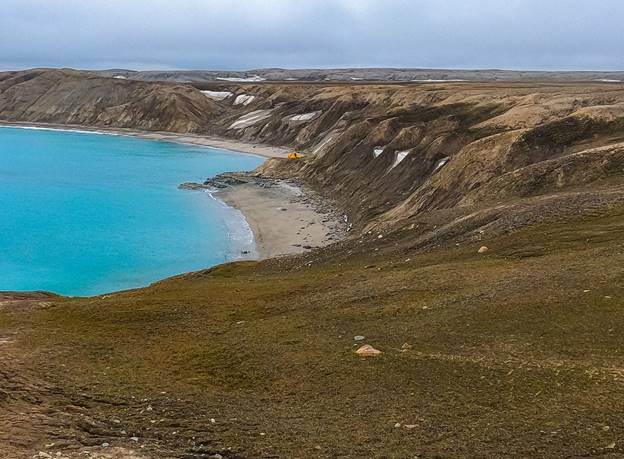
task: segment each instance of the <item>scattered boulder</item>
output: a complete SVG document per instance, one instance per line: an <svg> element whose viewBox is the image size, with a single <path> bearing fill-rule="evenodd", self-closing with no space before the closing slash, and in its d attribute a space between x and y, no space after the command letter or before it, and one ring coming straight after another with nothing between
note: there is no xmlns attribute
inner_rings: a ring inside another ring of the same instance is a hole
<svg viewBox="0 0 624 459"><path fill-rule="evenodd" d="M357 341L362 341L366 338L364 336L360 335L356 335L355 337L354 335L354 340Z"/></svg>
<svg viewBox="0 0 624 459"><path fill-rule="evenodd" d="M478 251L479 254L483 254L489 251L489 248L486 246L481 246Z"/></svg>
<svg viewBox="0 0 624 459"><path fill-rule="evenodd" d="M383 353L379 350L370 345L364 345L360 347L355 351L357 355L364 357L377 356Z"/></svg>

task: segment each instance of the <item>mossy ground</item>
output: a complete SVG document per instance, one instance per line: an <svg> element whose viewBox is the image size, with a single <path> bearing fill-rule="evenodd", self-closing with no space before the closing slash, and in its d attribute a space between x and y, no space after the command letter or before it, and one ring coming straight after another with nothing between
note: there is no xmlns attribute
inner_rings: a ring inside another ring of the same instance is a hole
<svg viewBox="0 0 624 459"><path fill-rule="evenodd" d="M226 457L581 457L624 452L623 386L624 313L624 217L614 213L609 216L532 228L485 242L491 249L486 255L477 255L478 245L450 246L422 254L394 252L379 258L372 254L308 265L291 259L229 264L203 272L167 280L146 289L121 293L103 298L54 300L52 308L0 310L0 333L20 329L17 347L25 374L53 385L42 396L85 405L99 428L71 421L88 433L86 441L128 445L128 435L137 435L147 457L200 457L218 452ZM384 353L378 358L360 358L354 354L356 334ZM401 352L404 342L412 347Z"/></svg>

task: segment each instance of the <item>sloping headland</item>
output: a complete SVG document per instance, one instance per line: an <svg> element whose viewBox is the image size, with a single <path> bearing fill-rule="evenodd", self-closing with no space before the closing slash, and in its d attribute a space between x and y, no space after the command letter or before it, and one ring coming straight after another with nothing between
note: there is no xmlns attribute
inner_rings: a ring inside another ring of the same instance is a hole
<svg viewBox="0 0 624 459"><path fill-rule="evenodd" d="M622 418L624 229L624 85L608 83L506 82L408 84L280 83L219 81L198 86L129 80L73 71L35 71L0 74L0 119L11 122L52 123L187 133L296 149L306 155L303 160L271 159L253 174L265 180L295 180L331 200L346 214L347 238L306 253L260 261L232 263L162 281L144 289L84 299L7 293L0 296L0 450L8 457L136 457L140 458L347 457L618 457L624 451ZM366 344L381 352L368 358L354 352Z"/></svg>

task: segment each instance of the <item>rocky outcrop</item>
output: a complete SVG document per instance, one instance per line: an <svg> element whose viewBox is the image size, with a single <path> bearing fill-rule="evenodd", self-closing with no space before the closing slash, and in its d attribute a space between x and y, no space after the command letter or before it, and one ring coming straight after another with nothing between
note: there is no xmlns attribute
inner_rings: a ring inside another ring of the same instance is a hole
<svg viewBox="0 0 624 459"><path fill-rule="evenodd" d="M188 182L180 184L178 188L182 189L195 190L207 189L208 190L217 190L254 181L252 176L242 173L223 173L207 179L202 183Z"/></svg>

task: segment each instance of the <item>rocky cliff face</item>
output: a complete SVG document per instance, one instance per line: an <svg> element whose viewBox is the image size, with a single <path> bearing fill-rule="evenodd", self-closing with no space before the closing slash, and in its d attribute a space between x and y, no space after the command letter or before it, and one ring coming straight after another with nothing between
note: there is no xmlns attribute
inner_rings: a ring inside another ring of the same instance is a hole
<svg viewBox="0 0 624 459"><path fill-rule="evenodd" d="M377 84L239 83L225 82L193 86L109 78L73 71L37 70L0 74L0 118L5 120L60 123L202 133L296 148L307 153L304 160L271 160L261 170L268 175L298 176L342 204L359 230L417 228L411 239L438 240L446 234L473 234L487 224L501 231L549 217L578 212L591 211L620 203L624 156L624 86L617 84L456 83L436 84Z"/></svg>

